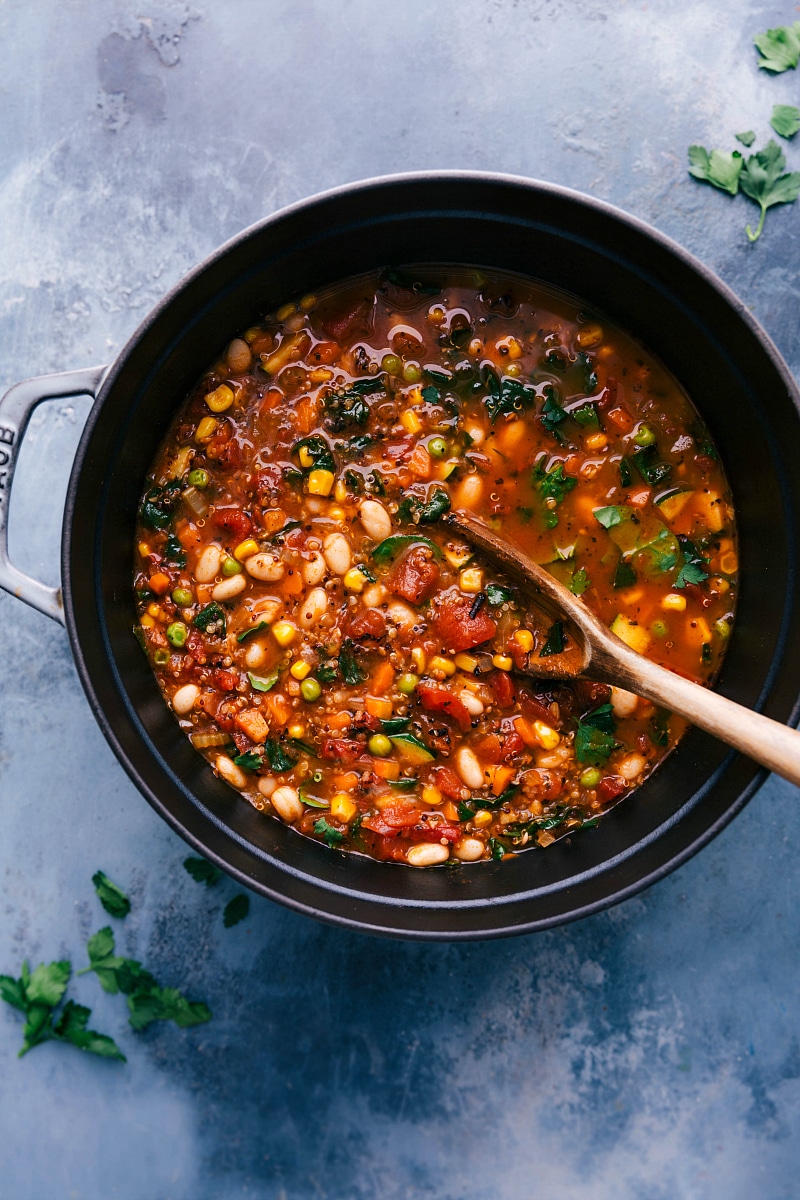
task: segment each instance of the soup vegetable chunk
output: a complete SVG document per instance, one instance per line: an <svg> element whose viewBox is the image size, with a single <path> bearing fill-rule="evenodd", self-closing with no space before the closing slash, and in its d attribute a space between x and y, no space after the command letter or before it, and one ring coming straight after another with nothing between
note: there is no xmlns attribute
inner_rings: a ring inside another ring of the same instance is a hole
<svg viewBox="0 0 800 1200"><path fill-rule="evenodd" d="M692 679L707 683L721 661L733 617L737 560L730 492L710 437L675 379L636 343L573 299L528 280L463 267L378 272L283 306L230 342L181 407L154 464L141 504L135 570L140 637L167 701L197 750L251 805L329 846L420 867L504 857L589 825L649 775L682 735L683 722L627 691L583 681L567 684L524 673L564 649L565 628L531 612L520 592L440 521L450 509L470 509L544 565L634 649Z"/></svg>

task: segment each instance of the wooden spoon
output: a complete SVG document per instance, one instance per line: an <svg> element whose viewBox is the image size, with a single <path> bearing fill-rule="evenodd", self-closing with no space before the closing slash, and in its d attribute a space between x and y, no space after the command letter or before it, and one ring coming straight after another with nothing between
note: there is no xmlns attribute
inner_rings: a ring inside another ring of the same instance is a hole
<svg viewBox="0 0 800 1200"><path fill-rule="evenodd" d="M527 674L567 680L581 675L591 680L621 687L676 713L795 784L800 785L800 733L682 677L640 655L613 634L587 606L515 545L491 531L481 520L468 511L462 510L443 516L442 523L457 532L511 576L515 577L529 594L533 604L550 617L567 621L565 650L545 658L530 655Z"/></svg>

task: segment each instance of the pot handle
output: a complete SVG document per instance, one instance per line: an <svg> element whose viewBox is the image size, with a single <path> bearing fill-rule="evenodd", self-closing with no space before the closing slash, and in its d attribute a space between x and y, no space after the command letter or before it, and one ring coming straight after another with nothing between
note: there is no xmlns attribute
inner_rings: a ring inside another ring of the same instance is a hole
<svg viewBox="0 0 800 1200"><path fill-rule="evenodd" d="M18 453L33 410L43 401L87 394L95 397L107 368L102 366L32 378L12 386L0 400L0 587L63 625L65 621L61 588L47 586L14 567L9 558L7 537L10 494Z"/></svg>

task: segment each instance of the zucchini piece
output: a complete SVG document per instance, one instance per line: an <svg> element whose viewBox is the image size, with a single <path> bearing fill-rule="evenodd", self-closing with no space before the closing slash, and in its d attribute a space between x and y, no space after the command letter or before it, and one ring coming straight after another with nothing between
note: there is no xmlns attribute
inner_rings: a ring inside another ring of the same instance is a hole
<svg viewBox="0 0 800 1200"><path fill-rule="evenodd" d="M651 641L649 631L643 626L633 621L619 613L610 626L611 631L637 653L645 653Z"/></svg>
<svg viewBox="0 0 800 1200"><path fill-rule="evenodd" d="M410 764L421 765L435 760L435 754L425 746L423 742L410 733L401 733L389 737L400 759Z"/></svg>

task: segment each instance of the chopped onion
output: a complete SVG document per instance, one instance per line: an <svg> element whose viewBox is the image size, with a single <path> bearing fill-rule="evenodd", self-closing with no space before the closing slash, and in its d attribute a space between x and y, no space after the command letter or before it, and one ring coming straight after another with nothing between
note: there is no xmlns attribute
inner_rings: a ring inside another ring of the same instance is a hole
<svg viewBox="0 0 800 1200"><path fill-rule="evenodd" d="M200 491L190 485L183 493L183 499L186 505L195 517L200 518L204 518L208 513L209 509L209 505L206 499Z"/></svg>

